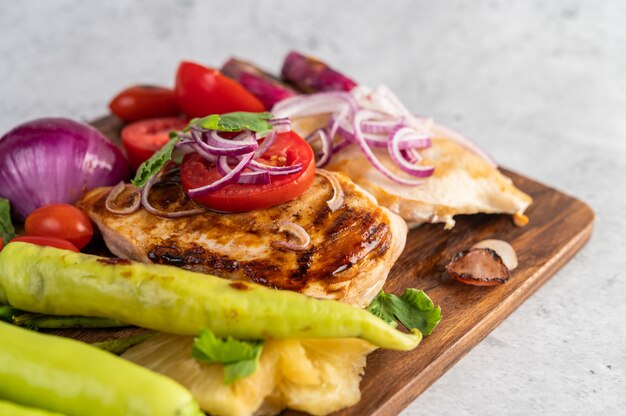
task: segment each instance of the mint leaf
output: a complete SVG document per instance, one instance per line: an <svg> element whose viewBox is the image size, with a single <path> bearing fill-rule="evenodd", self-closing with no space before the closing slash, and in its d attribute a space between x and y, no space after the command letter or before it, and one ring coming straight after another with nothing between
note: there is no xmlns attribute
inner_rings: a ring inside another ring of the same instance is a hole
<svg viewBox="0 0 626 416"><path fill-rule="evenodd" d="M0 237L5 245L12 239L16 236L14 228L11 221L10 212L10 204L8 200L0 197Z"/></svg>
<svg viewBox="0 0 626 416"><path fill-rule="evenodd" d="M231 384L238 380L253 374L256 370L263 347L263 341L241 341L228 337L224 339L216 337L212 332L207 329L202 329L201 333L194 341L192 348L192 355L196 360L207 363L217 363L224 364L224 384Z"/></svg>
<svg viewBox="0 0 626 416"><path fill-rule="evenodd" d="M176 144L181 140L175 131L170 134L170 140L149 159L142 163L137 170L135 178L130 181L135 186L140 188L146 185L150 178L161 170L166 163L172 159L172 153Z"/></svg>
<svg viewBox="0 0 626 416"><path fill-rule="evenodd" d="M367 310L376 316L380 318L395 328L397 325L397 321L393 313L393 306L389 297L389 295L381 291L372 301Z"/></svg>
<svg viewBox="0 0 626 416"><path fill-rule="evenodd" d="M439 306L435 307L433 303L423 290L407 288L401 297L396 295L386 293L382 291L377 295L367 309L376 316L384 320L394 327L397 326L396 318L408 329L417 329L425 335L430 335L441 319L441 310Z"/></svg>
<svg viewBox="0 0 626 416"><path fill-rule="evenodd" d="M265 112L261 113L241 112L233 112L220 115L215 114L202 118L196 118L190 121L190 125L194 125L206 129L228 132L236 132L246 130L250 130L258 133L261 135L268 133L274 127L267 121L273 117L271 113Z"/></svg>

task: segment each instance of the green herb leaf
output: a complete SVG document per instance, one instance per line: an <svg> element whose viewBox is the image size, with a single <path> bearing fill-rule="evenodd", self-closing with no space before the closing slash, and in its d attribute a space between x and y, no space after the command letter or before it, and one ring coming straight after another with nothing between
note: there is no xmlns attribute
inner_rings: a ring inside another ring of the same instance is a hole
<svg viewBox="0 0 626 416"><path fill-rule="evenodd" d="M170 140L158 151L149 159L142 163L137 170L135 178L131 180L132 184L140 188L146 185L150 178L161 170L166 163L172 159L172 153L176 144L181 140L175 131L170 134Z"/></svg>
<svg viewBox="0 0 626 416"><path fill-rule="evenodd" d="M206 129L229 132L236 132L246 130L250 130L258 133L261 135L268 133L274 127L267 121L273 117L271 113L265 112L261 113L243 112L234 112L220 115L215 114L202 118L198 118L191 120L190 125L195 125Z"/></svg>
<svg viewBox="0 0 626 416"><path fill-rule="evenodd" d="M5 245L12 239L16 236L14 228L11 221L10 212L10 202L6 199L0 198L0 237Z"/></svg>
<svg viewBox="0 0 626 416"><path fill-rule="evenodd" d="M196 360L207 363L217 363L224 364L224 384L231 384L238 380L248 376L252 374L256 371L259 359L264 345L263 341L241 341L228 337L224 339L216 337L212 332L207 329L202 329L201 333L194 341L192 348L192 355Z"/></svg>
<svg viewBox="0 0 626 416"><path fill-rule="evenodd" d="M408 329L417 329L425 335L430 335L441 319L441 310L439 306L435 307L433 303L423 290L407 288L401 297L396 295L387 293L381 291L367 308L371 313L384 320L394 327L397 326L396 318Z"/></svg>

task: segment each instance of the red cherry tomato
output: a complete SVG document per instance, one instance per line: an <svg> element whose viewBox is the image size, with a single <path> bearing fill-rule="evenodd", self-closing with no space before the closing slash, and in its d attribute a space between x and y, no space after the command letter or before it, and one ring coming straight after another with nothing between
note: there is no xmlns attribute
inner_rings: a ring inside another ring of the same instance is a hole
<svg viewBox="0 0 626 416"><path fill-rule="evenodd" d="M51 237L27 236L22 236L11 239L11 243L16 242L21 242L33 244L42 246L46 246L73 251L75 252L79 252L79 249L70 242L62 239Z"/></svg>
<svg viewBox="0 0 626 416"><path fill-rule="evenodd" d="M50 237L67 241L81 250L90 241L93 235L93 230L91 222L87 216L79 209L69 204L50 204L42 207L30 213L25 222L25 231L28 236Z"/></svg>
<svg viewBox="0 0 626 416"><path fill-rule="evenodd" d="M239 83L223 75L217 70L208 68L201 65L189 62L183 62L179 65L176 77L175 96L178 104L185 114L191 117L202 117L213 114L222 114L237 111L260 112L265 111L264 105Z"/></svg>
<svg viewBox="0 0 626 416"><path fill-rule="evenodd" d="M3 240L0 236L0 250L2 250L3 246Z"/></svg>
<svg viewBox="0 0 626 416"><path fill-rule="evenodd" d="M271 183L263 185L241 184L231 184L215 192L195 199L199 203L212 209L231 212L242 212L271 207L295 199L310 187L314 179L315 173L315 159L310 145L294 132L280 134L274 143L258 161L265 164L276 164L277 160L282 162L279 166L290 166L301 163L304 169L297 173L281 176L272 176ZM197 154L188 154L184 159L181 168L181 176L183 187L186 191L212 183L221 177L215 166Z"/></svg>
<svg viewBox="0 0 626 416"><path fill-rule="evenodd" d="M153 86L133 86L122 91L110 102L109 107L113 113L126 122L130 122L143 119L163 117L178 116L181 112L176 102L173 90L168 88Z"/></svg>
<svg viewBox="0 0 626 416"><path fill-rule="evenodd" d="M132 168L136 170L144 161L148 159L169 140L169 133L173 130L183 130L187 125L186 121L180 118L161 118L159 119L150 119L135 122L124 127L121 132L121 139L127 151L129 161Z"/></svg>

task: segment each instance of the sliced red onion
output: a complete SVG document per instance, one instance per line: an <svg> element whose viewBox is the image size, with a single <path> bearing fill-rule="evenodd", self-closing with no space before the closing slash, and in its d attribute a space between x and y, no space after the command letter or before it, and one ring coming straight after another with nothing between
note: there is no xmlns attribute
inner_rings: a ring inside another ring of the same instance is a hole
<svg viewBox="0 0 626 416"><path fill-rule="evenodd" d="M484 160L492 167L497 168L497 164L493 158L485 151L473 142L457 132L442 125L433 123L432 127L434 134L451 140L456 142L470 150L475 153Z"/></svg>
<svg viewBox="0 0 626 416"><path fill-rule="evenodd" d="M299 225L292 222L286 221L281 221L278 223L279 227L278 232L286 232L290 234L296 238L299 242L273 241L271 243L272 246L294 251L300 251L305 250L310 246L311 238L307 231Z"/></svg>
<svg viewBox="0 0 626 416"><path fill-rule="evenodd" d="M400 142L403 137L408 135L410 136L415 134L412 129L405 127L395 128L391 134L391 138L388 142L388 149L391 159L405 172L413 176L420 177L430 177L434 172L434 167L428 166L420 166L409 162L401 153Z"/></svg>
<svg viewBox="0 0 626 416"><path fill-rule="evenodd" d="M231 139L227 139L220 136L218 131L208 131L210 132L205 132L202 136L206 141L207 144L215 147L223 147L227 149L235 149L243 147L242 143L248 143L250 149L256 145L258 149L258 144L256 144L256 137L255 133L251 132L247 132L240 134L235 137Z"/></svg>
<svg viewBox="0 0 626 416"><path fill-rule="evenodd" d="M231 183L235 183L246 168L254 156L254 152L242 156L239 162L229 173L218 180L208 185L201 187L187 190L188 195L193 198L203 196L223 188Z"/></svg>
<svg viewBox="0 0 626 416"><path fill-rule="evenodd" d="M389 134L394 128L398 127L402 127L406 126L406 122L404 116L399 118L386 119L376 120L368 120L363 122L361 127L364 133L381 134Z"/></svg>
<svg viewBox="0 0 626 416"><path fill-rule="evenodd" d="M358 105L352 94L345 92L324 92L306 96L296 96L281 101L274 106L271 111L276 117L303 117L328 113L337 113L343 110L347 107L352 113L358 111Z"/></svg>
<svg viewBox="0 0 626 416"><path fill-rule="evenodd" d="M275 128L274 131L279 134L283 133L287 133L291 131L291 121L287 118L277 118L269 120L269 123Z"/></svg>
<svg viewBox="0 0 626 416"><path fill-rule="evenodd" d="M159 210L152 206L149 201L149 194L151 189L161 176L162 171L151 177L141 191L141 204L145 210L152 214L160 217L172 219L196 215L206 213L206 210L202 208L193 209L189 210L172 212L167 212Z"/></svg>
<svg viewBox="0 0 626 416"><path fill-rule="evenodd" d="M272 146L275 141L277 137L277 131L273 130L267 135L266 135L262 142L259 146L257 150L255 152L255 158L263 156L264 153Z"/></svg>
<svg viewBox="0 0 626 416"><path fill-rule="evenodd" d="M107 197L105 201L105 206L107 210L114 214L121 215L128 215L133 213L137 211L141 204L141 191L132 185L126 184L121 180L116 186L112 188ZM121 193L125 190L127 186L133 187L133 202L129 206L122 208L115 208L113 204Z"/></svg>
<svg viewBox="0 0 626 416"><path fill-rule="evenodd" d="M206 160L210 162L215 163L217 162L218 156L213 155L203 150L200 146L195 143L190 146L196 151L196 152Z"/></svg>
<svg viewBox="0 0 626 416"><path fill-rule="evenodd" d="M218 137L213 137L213 134L209 134L207 140L212 142L216 145L212 145L204 142L203 138L204 134L196 130L192 130L192 136L195 141L195 145L197 146L207 153L214 156L238 156L253 152L258 148L258 143L255 141L245 142L241 141L235 142L236 146L229 145L228 147L216 141ZM210 133L216 133L215 131Z"/></svg>
<svg viewBox="0 0 626 416"><path fill-rule="evenodd" d="M360 110L355 115L353 120L354 140L366 157L374 166L378 170L386 177L396 182L404 185L415 186L423 184L423 180L418 180L403 178L390 171L375 155L370 148L361 131L361 125L362 121L372 116L371 112L367 110Z"/></svg>
<svg viewBox="0 0 626 416"><path fill-rule="evenodd" d="M253 159L248 166L249 169L256 171L268 172L272 176L287 175L300 172L303 168L303 165L300 163L294 165L288 166L277 166L267 165L259 162Z"/></svg>
<svg viewBox="0 0 626 416"><path fill-rule="evenodd" d="M254 171L252 172L242 172L238 179L236 183L243 184L267 184L271 182L270 173L266 171ZM219 172L222 176L227 176L232 170L228 162L228 157L219 157L218 161L216 166Z"/></svg>
<svg viewBox="0 0 626 416"><path fill-rule="evenodd" d="M401 138L399 142L400 149L403 150L425 148L430 147L432 144L431 138L424 136L417 135L412 129L411 134ZM391 135L389 134L386 135L362 133L362 136L367 143L372 147L381 148L387 148ZM338 129L337 134L352 142L357 142L352 128L347 128L340 125ZM396 126L401 128L401 125Z"/></svg>
<svg viewBox="0 0 626 416"><path fill-rule="evenodd" d="M336 176L330 172L323 169L317 169L316 173L321 176L328 180L331 185L333 189L333 195L331 199L326 202L331 212L334 212L343 206L345 195L340 183Z"/></svg>
<svg viewBox="0 0 626 416"><path fill-rule="evenodd" d="M316 167L320 168L326 165L330 159L333 153L333 140L331 135L324 128L320 128L311 133L306 139L307 142L310 143L317 137L319 137L322 145L321 154L317 158Z"/></svg>
<svg viewBox="0 0 626 416"><path fill-rule="evenodd" d="M415 163L419 162L422 158L420 154L418 153L416 149L408 149L406 150L401 150L403 157L407 159L410 163Z"/></svg>

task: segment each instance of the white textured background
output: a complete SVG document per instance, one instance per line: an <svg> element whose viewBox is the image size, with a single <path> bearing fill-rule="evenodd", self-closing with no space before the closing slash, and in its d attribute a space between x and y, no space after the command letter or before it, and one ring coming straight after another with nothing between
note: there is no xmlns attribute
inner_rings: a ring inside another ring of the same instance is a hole
<svg viewBox="0 0 626 416"><path fill-rule="evenodd" d="M217 66L233 53L276 72L286 51L292 48L315 54L366 84L387 83L415 111L427 114L466 133L490 151L501 164L569 192L590 203L598 215L595 233L589 245L528 301L407 409L405 415L601 415L625 415L626 407L626 161L626 1L319 1L110 1L0 0L0 133L27 119L42 116L66 116L87 120L105 114L107 101L120 89L132 83L172 84L178 60L189 59Z"/></svg>

